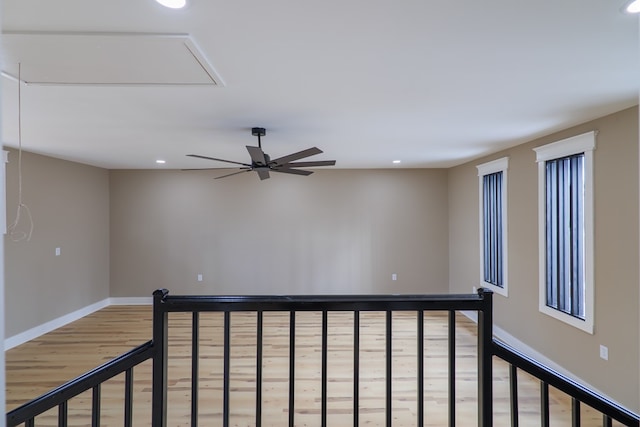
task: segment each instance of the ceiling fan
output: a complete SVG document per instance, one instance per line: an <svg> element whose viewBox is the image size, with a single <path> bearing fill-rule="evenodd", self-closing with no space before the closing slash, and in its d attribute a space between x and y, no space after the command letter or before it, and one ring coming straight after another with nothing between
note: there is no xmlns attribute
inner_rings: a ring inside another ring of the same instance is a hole
<svg viewBox="0 0 640 427"><path fill-rule="evenodd" d="M246 172L255 171L261 180L270 178L269 172L276 172L307 176L313 173L313 171L298 169L302 167L335 166L336 160L317 161L295 162L297 160L312 156L324 152L316 147L314 147L281 157L272 160L269 155L262 150L261 143L261 137L265 136L266 132L265 128L255 127L251 129L252 136L258 136L258 146L246 146L251 159L251 163L245 163L228 160L193 154L189 154L186 156L240 165L235 172L214 178L219 179ZM201 170L224 169L222 168L200 168L196 169L184 169L187 170Z"/></svg>

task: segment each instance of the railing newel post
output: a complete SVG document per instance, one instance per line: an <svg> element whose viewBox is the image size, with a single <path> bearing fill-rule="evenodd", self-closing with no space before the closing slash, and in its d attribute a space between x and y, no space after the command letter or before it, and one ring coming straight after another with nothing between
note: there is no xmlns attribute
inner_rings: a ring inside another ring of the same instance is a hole
<svg viewBox="0 0 640 427"><path fill-rule="evenodd" d="M484 427L492 427L493 423L493 376L492 372L493 340L492 300L493 292L487 289L479 288L478 294L482 301L481 308L478 312L478 399L478 425Z"/></svg>
<svg viewBox="0 0 640 427"><path fill-rule="evenodd" d="M167 312L162 306L169 291L165 289L158 289L153 294L153 346L154 350L153 355L152 394L152 427L166 427L167 403L167 344L168 320Z"/></svg>

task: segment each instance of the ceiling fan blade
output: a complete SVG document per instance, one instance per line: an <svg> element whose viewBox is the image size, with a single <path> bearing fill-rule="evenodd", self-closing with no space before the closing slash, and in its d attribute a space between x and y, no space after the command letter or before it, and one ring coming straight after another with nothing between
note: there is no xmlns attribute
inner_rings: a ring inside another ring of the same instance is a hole
<svg viewBox="0 0 640 427"><path fill-rule="evenodd" d="M249 164L233 161L205 156L193 154L188 154L187 156L191 157L204 159L217 161L235 164L250 167L252 166Z"/></svg>
<svg viewBox="0 0 640 427"><path fill-rule="evenodd" d="M290 162L307 157L322 153L323 151L317 148L318 147L314 147L302 151L285 156L272 160L271 160L270 164L283 165Z"/></svg>
<svg viewBox="0 0 640 427"><path fill-rule="evenodd" d="M335 160L329 160L325 161L321 161L299 162L287 163L283 165L281 166L283 167L289 168L298 167L309 167L330 166L334 166L336 162Z"/></svg>
<svg viewBox="0 0 640 427"><path fill-rule="evenodd" d="M248 172L252 169L247 169L243 168L242 170L228 174L224 175L214 178L215 179L219 179L235 175L246 172Z"/></svg>
<svg viewBox="0 0 640 427"><path fill-rule="evenodd" d="M298 169L284 168L279 168L275 169L272 169L273 172L285 173L299 175L307 176L312 174L314 172L312 171L302 170Z"/></svg>
<svg viewBox="0 0 640 427"><path fill-rule="evenodd" d="M232 169L236 170L241 169L245 170L249 170L252 168L248 167L244 167L240 168L234 167L218 167L216 168L195 168L181 169L181 171L194 171L213 170L228 170Z"/></svg>
<svg viewBox="0 0 640 427"><path fill-rule="evenodd" d="M265 154L260 147L250 146L246 146L247 149L253 162L260 165L266 165L267 161L266 162Z"/></svg>
<svg viewBox="0 0 640 427"><path fill-rule="evenodd" d="M270 178L269 172L269 168L267 167L258 167L253 169L255 171L256 171L261 181L262 180Z"/></svg>

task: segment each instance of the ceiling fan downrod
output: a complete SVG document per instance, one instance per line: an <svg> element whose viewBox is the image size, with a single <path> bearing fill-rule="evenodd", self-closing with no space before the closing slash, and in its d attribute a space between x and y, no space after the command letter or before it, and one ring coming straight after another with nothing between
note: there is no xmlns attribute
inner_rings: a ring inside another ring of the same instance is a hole
<svg viewBox="0 0 640 427"><path fill-rule="evenodd" d="M258 147L261 148L261 137L266 135L266 130L265 128L257 127L253 127L251 130L253 136L257 136L258 138Z"/></svg>

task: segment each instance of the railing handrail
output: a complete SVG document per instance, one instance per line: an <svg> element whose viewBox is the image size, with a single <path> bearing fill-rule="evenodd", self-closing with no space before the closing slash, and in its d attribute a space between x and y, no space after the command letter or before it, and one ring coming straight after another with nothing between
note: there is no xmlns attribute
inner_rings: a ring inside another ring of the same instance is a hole
<svg viewBox="0 0 640 427"><path fill-rule="evenodd" d="M7 413L6 418L8 427L17 426L37 416L102 383L153 357L154 349L153 342L149 341L137 347L66 383L35 399Z"/></svg>
<svg viewBox="0 0 640 427"><path fill-rule="evenodd" d="M204 296L197 295L191 296L180 295L176 296L170 295L163 289L153 293L159 299L164 311L320 311L324 310L335 311L372 311L429 310L433 311L448 310L478 310L485 300L484 294L449 294L435 295L413 294L384 294L296 295L254 295L242 296L238 295Z"/></svg>
<svg viewBox="0 0 640 427"><path fill-rule="evenodd" d="M640 416L622 407L616 403L597 393L587 388L573 380L525 355L512 347L494 338L493 343L493 354L514 366L526 372L539 379L545 383L559 390L589 406L601 413L627 426L640 426Z"/></svg>

